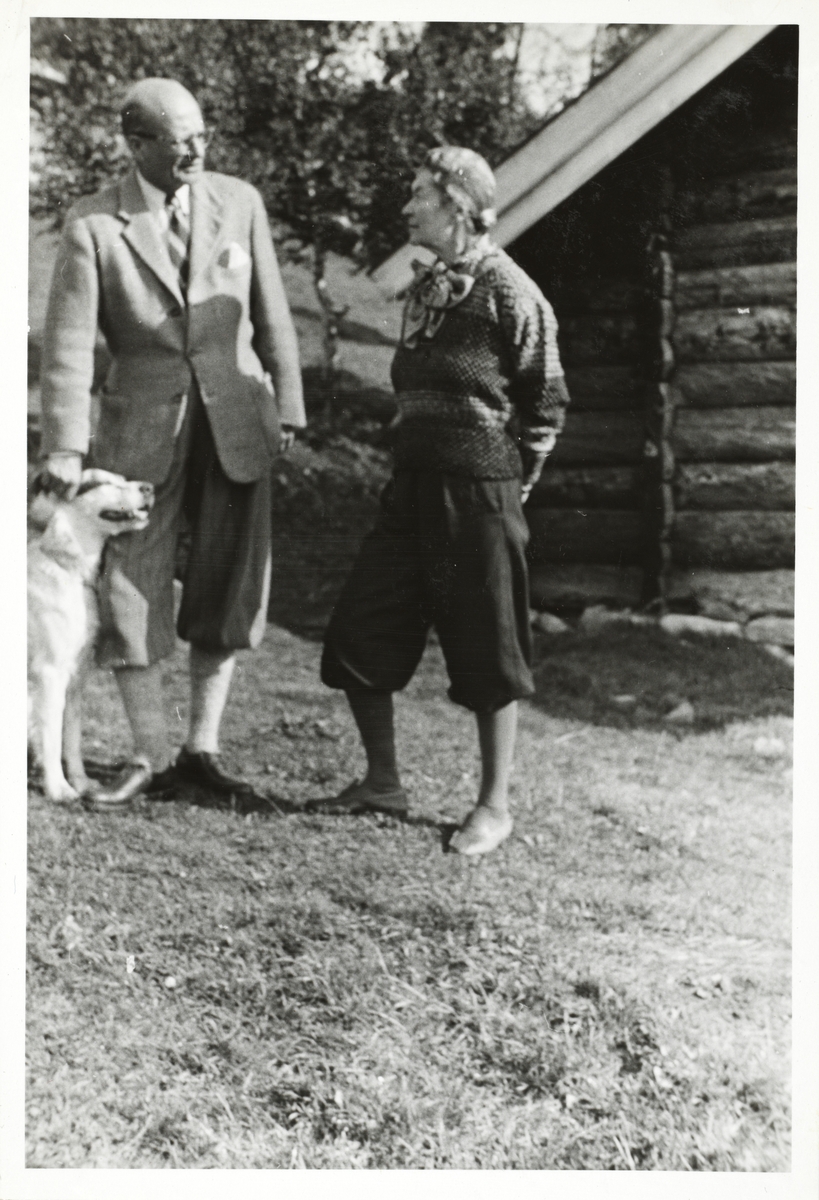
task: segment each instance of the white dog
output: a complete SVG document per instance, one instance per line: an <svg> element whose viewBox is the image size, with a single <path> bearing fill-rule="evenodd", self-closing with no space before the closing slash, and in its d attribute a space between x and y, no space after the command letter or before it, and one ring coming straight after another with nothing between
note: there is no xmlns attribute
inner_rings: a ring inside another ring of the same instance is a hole
<svg viewBox="0 0 819 1200"><path fill-rule="evenodd" d="M85 470L76 497L67 503L41 493L35 497L29 511L30 520L43 531L28 543L28 733L30 750L42 769L45 795L51 800L65 801L93 791L94 786L85 773L81 753L81 706L83 677L91 659L98 622L98 607L94 588L105 543L110 536L146 527L153 502L153 485L130 481L104 470Z"/></svg>

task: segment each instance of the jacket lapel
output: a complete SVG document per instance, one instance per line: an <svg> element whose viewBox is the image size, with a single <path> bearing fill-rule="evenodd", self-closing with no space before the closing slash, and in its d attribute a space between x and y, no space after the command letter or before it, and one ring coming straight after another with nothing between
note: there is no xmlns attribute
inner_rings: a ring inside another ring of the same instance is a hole
<svg viewBox="0 0 819 1200"><path fill-rule="evenodd" d="M124 223L122 237L171 293L181 306L185 303L175 271L155 220L147 206L135 172L131 171L120 184L120 207L117 215Z"/></svg>
<svg viewBox="0 0 819 1200"><path fill-rule="evenodd" d="M191 186L191 221L189 297L199 275L206 269L215 246L221 228L223 212L222 202L205 174Z"/></svg>

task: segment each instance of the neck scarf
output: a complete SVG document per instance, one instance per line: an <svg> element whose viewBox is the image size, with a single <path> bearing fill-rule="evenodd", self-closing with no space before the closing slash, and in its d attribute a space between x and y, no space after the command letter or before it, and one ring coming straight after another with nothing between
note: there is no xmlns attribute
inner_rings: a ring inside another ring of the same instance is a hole
<svg viewBox="0 0 819 1200"><path fill-rule="evenodd" d="M493 248L490 242L477 247L451 267L439 259L430 266L416 259L412 264L415 276L408 293L403 316L401 342L406 348L415 349L420 338L429 340L433 338L442 324L447 310L462 302L470 293L475 282L474 271L482 260Z"/></svg>

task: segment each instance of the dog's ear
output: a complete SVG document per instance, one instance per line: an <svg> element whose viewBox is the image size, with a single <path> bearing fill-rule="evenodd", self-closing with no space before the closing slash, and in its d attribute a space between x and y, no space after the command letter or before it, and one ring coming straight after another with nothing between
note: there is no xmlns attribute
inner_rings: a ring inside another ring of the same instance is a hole
<svg viewBox="0 0 819 1200"><path fill-rule="evenodd" d="M27 519L33 528L44 530L57 509L58 501L53 495L42 490L42 485L38 488L35 482L33 490L33 496L28 508Z"/></svg>
<svg viewBox="0 0 819 1200"><path fill-rule="evenodd" d="M107 481L91 479L83 479L78 488L75 496L80 496L102 485L102 484Z"/></svg>

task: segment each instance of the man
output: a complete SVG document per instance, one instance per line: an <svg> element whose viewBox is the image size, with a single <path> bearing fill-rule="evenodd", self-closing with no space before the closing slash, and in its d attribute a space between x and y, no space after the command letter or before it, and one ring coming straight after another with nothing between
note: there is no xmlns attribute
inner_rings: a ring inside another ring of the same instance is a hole
<svg viewBox="0 0 819 1200"><path fill-rule="evenodd" d="M110 541L100 584L102 624L99 662L114 669L133 735L134 761L92 803L101 809L125 806L139 793L167 793L179 779L224 795L250 792L247 784L226 775L219 763L218 733L238 649L257 646L264 630L270 578L270 469L272 457L292 444L294 429L305 425L297 343L261 198L254 188L236 179L203 170L208 137L196 99L175 80L145 79L131 89L122 108L122 126L134 163L129 175L93 196L84 198L70 212L56 264L46 323L43 364L43 482L46 489L68 497L76 491L85 454L93 464L156 485L156 503L147 530ZM173 766L162 692L162 662L175 648L173 577L179 532L184 526L191 534L177 632L190 643L190 720L187 740ZM91 434L91 391L97 330L104 335L113 359L100 399L97 429Z"/></svg>

